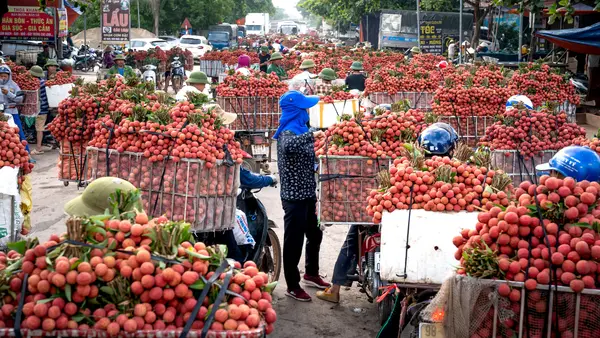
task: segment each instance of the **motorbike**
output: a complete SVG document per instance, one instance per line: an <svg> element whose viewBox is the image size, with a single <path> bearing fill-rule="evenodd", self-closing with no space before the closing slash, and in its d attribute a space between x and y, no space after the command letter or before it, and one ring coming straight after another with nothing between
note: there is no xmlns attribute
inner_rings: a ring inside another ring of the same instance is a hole
<svg viewBox="0 0 600 338"><path fill-rule="evenodd" d="M269 277L269 282L277 281L280 275L282 267L282 248L279 239L274 230L277 226L273 221L269 219L265 208L261 201L256 197L254 192L249 189L242 189L237 198L237 208L245 213L248 224L249 231L256 243L253 248L249 245L239 245L236 243L231 230L223 232L204 232L194 233L194 236L197 241L201 241L208 245L219 244L227 244L229 254L228 256L240 261L243 265L246 261L254 261L257 265L258 270L266 273Z"/></svg>
<svg viewBox="0 0 600 338"><path fill-rule="evenodd" d="M179 57L174 57L172 62L171 63L171 81L174 92L176 93L182 88L184 79L185 77L185 71L182 63L179 59Z"/></svg>
<svg viewBox="0 0 600 338"><path fill-rule="evenodd" d="M85 72L90 71L94 71L95 66L100 67L96 54L94 49L91 49L83 44L78 53L78 54L74 56L75 63L74 70L80 70Z"/></svg>
<svg viewBox="0 0 600 338"><path fill-rule="evenodd" d="M573 85L576 90L577 93L581 95L586 95L588 94L588 90L589 84L587 76L584 74L575 74L570 78L569 82Z"/></svg>
<svg viewBox="0 0 600 338"><path fill-rule="evenodd" d="M359 251L357 254L357 261L359 269L358 274L351 274L346 277L350 281L358 281L361 291L366 294L369 302L373 302L374 299L379 296L379 292L380 288L383 284L379 276L379 256L381 240L381 235L378 228L374 226L361 226L359 228Z"/></svg>
<svg viewBox="0 0 600 338"><path fill-rule="evenodd" d="M143 67L144 71L142 75L142 81L146 83L151 82L154 84L155 90L156 88L156 84L157 80L156 75L156 71L157 67L153 65L149 64L150 65L146 65Z"/></svg>

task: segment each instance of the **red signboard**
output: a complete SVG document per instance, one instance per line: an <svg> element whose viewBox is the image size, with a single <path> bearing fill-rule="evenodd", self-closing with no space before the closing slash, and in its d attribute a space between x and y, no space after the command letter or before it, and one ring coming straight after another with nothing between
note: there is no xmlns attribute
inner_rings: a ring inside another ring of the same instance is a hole
<svg viewBox="0 0 600 338"><path fill-rule="evenodd" d="M102 42L125 42L130 40L130 0L102 0L102 20L101 18L102 38Z"/></svg>
<svg viewBox="0 0 600 338"><path fill-rule="evenodd" d="M54 17L42 11L37 7L13 6L8 6L9 11L3 16L0 33L0 38L6 40L25 40L46 41L54 39Z"/></svg>

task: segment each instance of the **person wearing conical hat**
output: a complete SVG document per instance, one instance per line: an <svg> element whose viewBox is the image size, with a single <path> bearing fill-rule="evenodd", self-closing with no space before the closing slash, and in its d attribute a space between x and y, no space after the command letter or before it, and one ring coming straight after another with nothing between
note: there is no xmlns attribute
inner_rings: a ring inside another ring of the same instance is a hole
<svg viewBox="0 0 600 338"><path fill-rule="evenodd" d="M45 74L45 78L48 80L55 79L56 75L59 70L59 65L55 59L48 59L48 60L44 66L45 70L46 68Z"/></svg>
<svg viewBox="0 0 600 338"><path fill-rule="evenodd" d="M135 73L132 67L125 65L126 57L122 54L118 54L114 59L115 65L109 69L108 74L109 76L114 75L120 75L124 77L134 77Z"/></svg>
<svg viewBox="0 0 600 338"><path fill-rule="evenodd" d="M110 195L116 193L118 189L123 193L127 193L134 192L137 188L131 183L125 180L115 177L102 177L94 180L86 187L82 194L76 197L65 204L64 209L65 213L70 216L81 217L87 217L104 214L105 210L110 208ZM143 213L142 204L138 201L130 206L130 210L122 210L125 212L136 210Z"/></svg>
<svg viewBox="0 0 600 338"><path fill-rule="evenodd" d="M267 70L267 74L274 73L277 75L280 80L286 80L288 77L287 73L281 64L283 57L280 52L274 52L271 56L270 60L270 64Z"/></svg>
<svg viewBox="0 0 600 338"><path fill-rule="evenodd" d="M331 94L332 90L333 83L337 78L337 74L333 69L329 68L324 68L318 75L318 79L315 86L315 95L323 96Z"/></svg>
<svg viewBox="0 0 600 338"><path fill-rule="evenodd" d="M204 72L200 71L193 71L190 75L186 82L186 84L176 95L176 101L187 101L187 94L190 92L201 93L207 95L208 97L212 96L210 95L209 86L210 82L207 76Z"/></svg>
<svg viewBox="0 0 600 338"><path fill-rule="evenodd" d="M346 78L345 82L348 90L357 90L361 91L361 92L365 90L365 86L366 76L363 72L364 71L363 64L358 61L354 61L350 68L351 72Z"/></svg>
<svg viewBox="0 0 600 338"><path fill-rule="evenodd" d="M312 96L314 92L315 80L317 77L317 75L313 73L316 67L315 62L311 59L304 59L301 64L299 68L302 72L294 76L292 80L296 82L303 81L304 83L304 93Z"/></svg>

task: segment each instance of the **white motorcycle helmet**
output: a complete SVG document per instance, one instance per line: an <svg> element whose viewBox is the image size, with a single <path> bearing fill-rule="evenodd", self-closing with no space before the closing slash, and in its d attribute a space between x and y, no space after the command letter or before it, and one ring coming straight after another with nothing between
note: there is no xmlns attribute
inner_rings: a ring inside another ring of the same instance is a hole
<svg viewBox="0 0 600 338"><path fill-rule="evenodd" d="M506 111L517 108L517 105L522 104L528 109L533 110L534 108L532 101L526 96L524 95L514 95L509 98L506 103Z"/></svg>

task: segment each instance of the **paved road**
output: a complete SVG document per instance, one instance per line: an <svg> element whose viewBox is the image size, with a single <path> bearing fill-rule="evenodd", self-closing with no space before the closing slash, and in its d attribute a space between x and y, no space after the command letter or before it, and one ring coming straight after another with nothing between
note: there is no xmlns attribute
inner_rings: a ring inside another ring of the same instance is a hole
<svg viewBox="0 0 600 338"><path fill-rule="evenodd" d="M337 306L315 299L309 303L297 302L283 295L286 287L282 271L280 283L275 291L274 300L278 318L275 331L272 337L283 338L308 337L375 337L378 329L376 305L368 303L365 296L356 288L343 292L343 302ZM58 155L57 150L36 156L37 163L32 174L33 194L32 235L37 236L42 240L47 240L51 234L60 234L66 231L64 223L66 218L62 208L67 201L81 193L80 189L73 183L66 187L57 178L56 160ZM331 277L338 251L345 237L347 229L342 226L326 228L321 251L321 273ZM266 188L257 195L264 204L270 216L280 228L275 232L283 240L283 213L277 188ZM306 289L314 297L315 289Z"/></svg>

